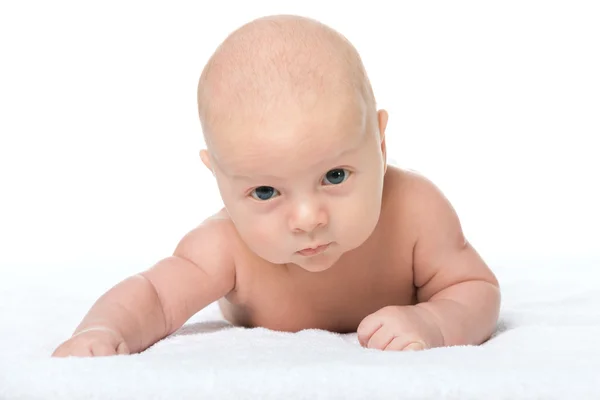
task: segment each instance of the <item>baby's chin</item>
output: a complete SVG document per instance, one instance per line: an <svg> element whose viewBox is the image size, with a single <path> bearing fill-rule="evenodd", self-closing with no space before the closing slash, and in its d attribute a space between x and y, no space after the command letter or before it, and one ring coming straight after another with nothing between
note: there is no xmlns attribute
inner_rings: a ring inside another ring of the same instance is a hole
<svg viewBox="0 0 600 400"><path fill-rule="evenodd" d="M322 272L327 270L331 268L334 264L332 263L329 263L325 264L313 264L309 265L301 264L293 264L300 268L308 272L314 272L314 273L318 272Z"/></svg>
<svg viewBox="0 0 600 400"><path fill-rule="evenodd" d="M303 256L294 257L294 260L290 261L289 264L292 264L306 271L311 272L322 272L327 270L334 266L339 259L341 255L336 253L334 254L330 254L326 253L320 254L314 256L308 257L301 257Z"/></svg>

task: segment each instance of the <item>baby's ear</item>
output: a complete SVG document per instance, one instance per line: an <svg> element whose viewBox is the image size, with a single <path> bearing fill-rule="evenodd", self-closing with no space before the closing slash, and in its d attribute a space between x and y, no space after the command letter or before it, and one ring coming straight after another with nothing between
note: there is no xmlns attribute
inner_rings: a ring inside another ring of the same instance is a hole
<svg viewBox="0 0 600 400"><path fill-rule="evenodd" d="M380 141L383 142L385 139L385 132L387 127L388 119L388 114L386 110L380 109L377 113L378 125L380 137Z"/></svg>
<svg viewBox="0 0 600 400"><path fill-rule="evenodd" d="M378 124L380 136L381 148L382 153L383 157L384 167L384 174L387 170L387 155L385 137L385 133L387 125L388 119L388 113L384 110L378 110Z"/></svg>
<svg viewBox="0 0 600 400"><path fill-rule="evenodd" d="M211 172L214 176L214 171L213 171L211 166L209 154L207 150L206 149L202 149L200 152L200 157L203 163Z"/></svg>

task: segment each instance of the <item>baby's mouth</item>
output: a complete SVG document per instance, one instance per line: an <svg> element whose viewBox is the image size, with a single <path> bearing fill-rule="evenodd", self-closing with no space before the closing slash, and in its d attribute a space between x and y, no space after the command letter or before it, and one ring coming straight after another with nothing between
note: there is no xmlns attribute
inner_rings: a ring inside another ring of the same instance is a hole
<svg viewBox="0 0 600 400"><path fill-rule="evenodd" d="M297 251L297 253L303 256L308 256L306 257L313 256L319 254L323 252L328 248L331 243L327 243L327 244L317 246L317 247L306 248L299 251Z"/></svg>

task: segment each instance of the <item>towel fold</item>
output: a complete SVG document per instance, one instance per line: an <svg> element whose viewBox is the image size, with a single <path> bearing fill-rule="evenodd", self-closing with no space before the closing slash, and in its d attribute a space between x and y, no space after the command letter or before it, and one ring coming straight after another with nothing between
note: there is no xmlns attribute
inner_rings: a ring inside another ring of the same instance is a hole
<svg viewBox="0 0 600 400"><path fill-rule="evenodd" d="M106 288L108 281L89 278L75 288L56 279L44 285L25 278L3 279L0 284L0 399L187 399L208 398L231 399L359 399L374 398L433 399L529 399L600 398L600 290L598 283L600 263L575 266L536 267L492 266L502 284L503 302L497 333L482 346L466 346L434 349L420 352L384 352L360 348L356 334L341 335L317 330L306 330L295 334L233 327L223 320L215 303L198 313L179 331L140 354L114 357L53 359L49 357L54 348L69 335L91 304Z"/></svg>

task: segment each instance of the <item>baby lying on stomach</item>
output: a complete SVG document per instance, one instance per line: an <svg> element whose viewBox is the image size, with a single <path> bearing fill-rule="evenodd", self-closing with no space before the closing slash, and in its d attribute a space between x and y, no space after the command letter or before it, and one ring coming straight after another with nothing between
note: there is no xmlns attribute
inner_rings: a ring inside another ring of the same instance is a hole
<svg viewBox="0 0 600 400"><path fill-rule="evenodd" d="M195 313L217 300L226 319L235 325L293 332L311 328L344 333L357 332L362 347L385 350L419 350L442 346L480 344L490 337L498 319L500 295L497 279L463 235L457 214L442 193L427 179L415 173L387 165L385 138L388 113L377 109L373 92L358 52L341 34L318 22L304 17L280 15L252 20L228 36L211 57L201 75L198 87L199 116L207 148L199 153L202 161L215 177L225 207L183 237L173 253L146 270L119 283L98 299L71 337L55 349L54 356L102 356L140 352L179 329Z"/></svg>

